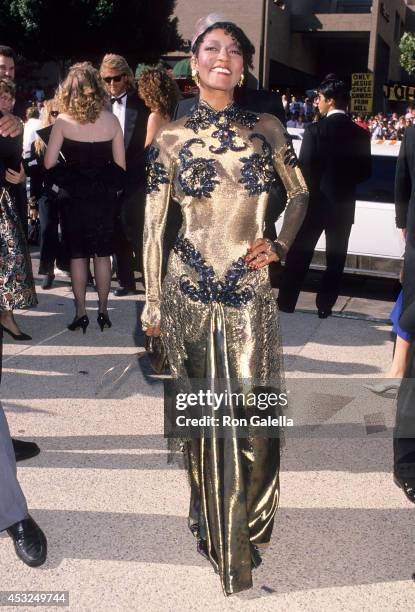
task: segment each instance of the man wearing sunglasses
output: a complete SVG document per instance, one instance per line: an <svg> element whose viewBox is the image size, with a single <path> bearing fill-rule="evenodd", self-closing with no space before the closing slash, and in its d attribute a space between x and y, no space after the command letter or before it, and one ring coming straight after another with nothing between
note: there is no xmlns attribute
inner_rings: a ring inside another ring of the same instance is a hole
<svg viewBox="0 0 415 612"><path fill-rule="evenodd" d="M142 240L144 221L144 205L145 163L144 148L149 111L142 100L138 96L132 71L125 59L121 56L114 54L106 54L102 61L100 72L111 99L112 112L117 116L123 129L126 154L126 166L127 178L126 185L115 227L115 252L117 263L117 271L119 286L113 293L117 296L123 296L136 293L136 284L134 274L135 269L142 270Z"/></svg>

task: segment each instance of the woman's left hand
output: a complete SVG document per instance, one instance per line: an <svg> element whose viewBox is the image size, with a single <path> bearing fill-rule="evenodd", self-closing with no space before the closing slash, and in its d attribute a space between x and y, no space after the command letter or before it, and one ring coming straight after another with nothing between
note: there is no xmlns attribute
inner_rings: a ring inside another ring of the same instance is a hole
<svg viewBox="0 0 415 612"><path fill-rule="evenodd" d="M255 241L250 247L248 251L248 255L246 256L245 261L251 269L260 269L273 262L280 261L278 256L272 249L273 243L270 239L260 238Z"/></svg>
<svg viewBox="0 0 415 612"><path fill-rule="evenodd" d="M25 181L26 177L22 164L21 163L20 170L21 171L15 171L11 169L10 168L6 170L5 177L6 181L12 184L19 184Z"/></svg>

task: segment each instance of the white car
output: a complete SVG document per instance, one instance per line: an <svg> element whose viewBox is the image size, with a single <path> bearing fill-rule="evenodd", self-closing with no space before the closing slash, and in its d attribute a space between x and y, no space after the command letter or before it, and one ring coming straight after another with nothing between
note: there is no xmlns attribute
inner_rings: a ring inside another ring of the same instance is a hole
<svg viewBox="0 0 415 612"><path fill-rule="evenodd" d="M372 141L371 149L372 159L372 174L370 180L358 185L355 216L355 222L352 229L349 241L345 272L378 276L392 278L398 278L405 246L401 230L397 229L395 223L394 186L396 163L400 147L400 142L392 141ZM325 267L325 237L323 233L318 242L312 264L313 268L319 269ZM293 140L293 145L298 156L302 141L302 137ZM282 225L283 214L277 221L276 225L278 233ZM290 135L293 128L288 128Z"/></svg>
<svg viewBox="0 0 415 612"><path fill-rule="evenodd" d="M293 142L297 141L301 141L303 138L304 133L304 129L302 128L290 128L290 127L286 129L289 135L290 135Z"/></svg>

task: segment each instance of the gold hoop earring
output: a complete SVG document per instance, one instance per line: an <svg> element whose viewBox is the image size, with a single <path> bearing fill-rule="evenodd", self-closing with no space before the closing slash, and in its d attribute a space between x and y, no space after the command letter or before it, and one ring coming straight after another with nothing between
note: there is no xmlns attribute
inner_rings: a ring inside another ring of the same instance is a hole
<svg viewBox="0 0 415 612"><path fill-rule="evenodd" d="M238 87L242 87L243 84L245 79L244 73L242 73L240 78L237 84Z"/></svg>
<svg viewBox="0 0 415 612"><path fill-rule="evenodd" d="M199 87L200 83L199 75L198 71L194 68L193 67L191 72L192 78L196 85L197 86Z"/></svg>

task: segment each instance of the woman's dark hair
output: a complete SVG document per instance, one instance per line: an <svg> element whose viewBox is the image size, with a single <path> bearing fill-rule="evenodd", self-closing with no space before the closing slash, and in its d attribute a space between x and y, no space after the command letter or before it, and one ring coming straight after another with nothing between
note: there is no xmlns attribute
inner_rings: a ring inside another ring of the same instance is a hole
<svg viewBox="0 0 415 612"><path fill-rule="evenodd" d="M344 82L339 79L333 74L328 74L319 86L317 91L322 94L326 99L334 99L337 108L346 109L349 101L349 93Z"/></svg>
<svg viewBox="0 0 415 612"><path fill-rule="evenodd" d="M253 56L255 52L255 48L241 28L239 28L236 24L229 22L217 22L210 26L197 37L192 46L191 51L197 57L199 52L200 46L207 34L212 31L218 29L222 29L228 34L239 44L243 56L245 72L249 68L253 68Z"/></svg>

